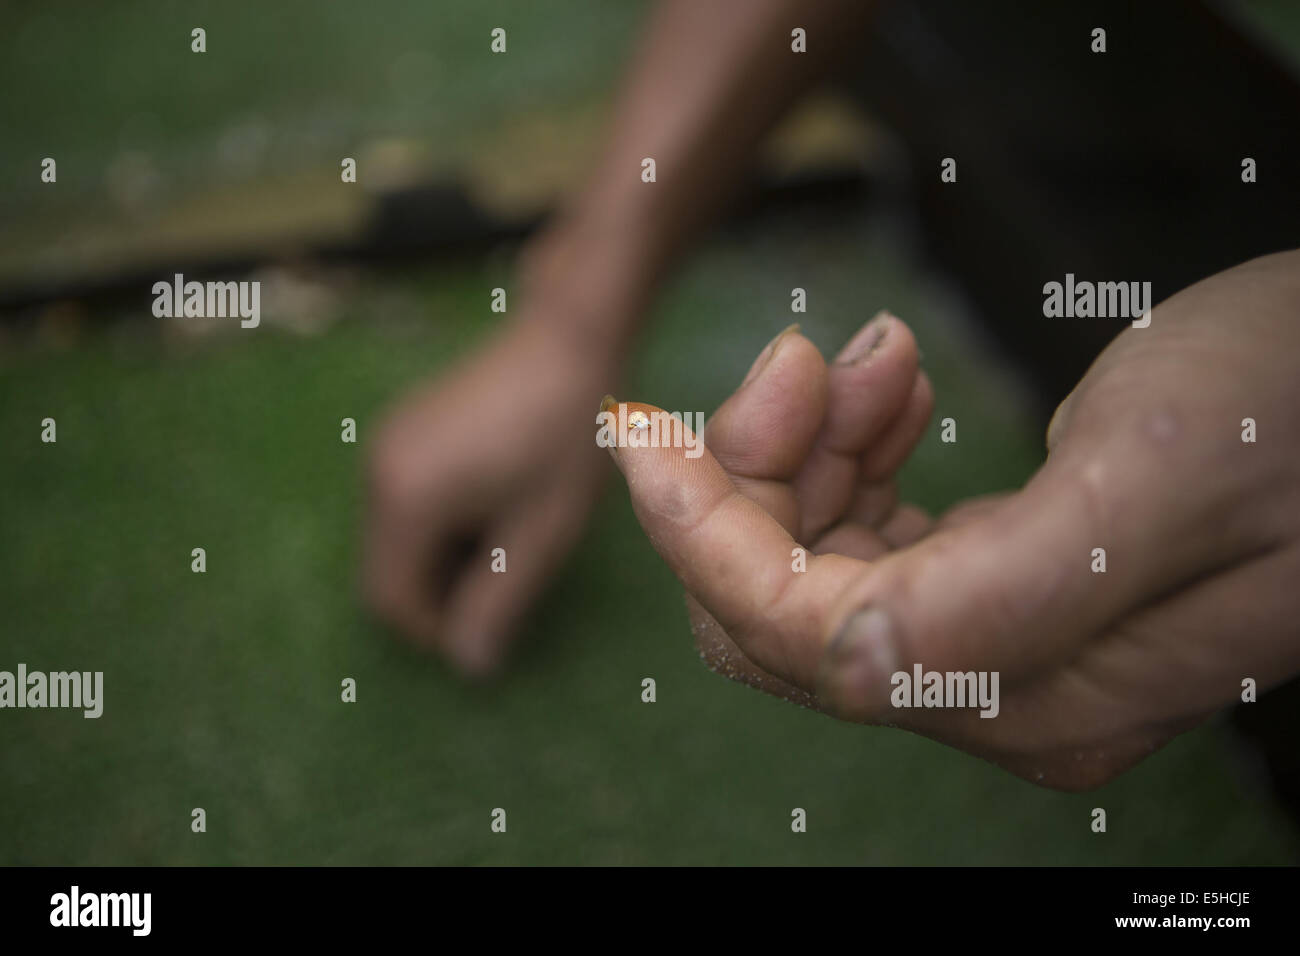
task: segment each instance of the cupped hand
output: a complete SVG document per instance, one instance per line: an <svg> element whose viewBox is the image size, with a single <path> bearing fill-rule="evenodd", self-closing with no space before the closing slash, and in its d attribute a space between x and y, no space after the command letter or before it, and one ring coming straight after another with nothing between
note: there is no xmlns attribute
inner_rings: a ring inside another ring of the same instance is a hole
<svg viewBox="0 0 1300 956"><path fill-rule="evenodd" d="M1191 286L1155 308L1150 326L1121 332L1058 410L1047 433L1048 460L1022 489L1002 497L964 503L937 521L898 501L893 476L925 429L934 399L906 325L886 315L865 327L829 366L809 340L789 330L763 350L746 380L708 422L703 456L689 458L680 447L620 447L614 452L644 531L685 585L696 640L709 666L735 679L845 719L900 726L985 757L1031 781L1066 790L1100 785L1254 686L1262 690L1300 672L1300 252L1260 258ZM902 707L897 692L916 664L925 672L998 674L997 707ZM950 452L954 470L979 437L964 431Z"/></svg>
<svg viewBox="0 0 1300 956"><path fill-rule="evenodd" d="M446 654L465 674L482 675L498 669L525 614L580 533L606 465L587 424L592 399L613 385L616 360L606 349L585 346L565 317L548 307L529 306L489 346L446 377L420 387L388 414L370 451L363 582L368 601L399 633Z"/></svg>

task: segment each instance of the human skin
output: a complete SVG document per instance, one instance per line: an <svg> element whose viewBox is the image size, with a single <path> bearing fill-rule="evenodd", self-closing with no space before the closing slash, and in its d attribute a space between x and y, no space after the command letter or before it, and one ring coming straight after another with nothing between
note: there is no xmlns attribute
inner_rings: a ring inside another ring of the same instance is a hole
<svg viewBox="0 0 1300 956"><path fill-rule="evenodd" d="M617 388L626 355L657 283L691 238L715 219L741 180L761 138L790 104L834 63L837 43L852 35L872 5L855 0L825 0L809 7L796 0L669 0L655 10L616 106L608 141L583 186L521 257L519 304L490 343L443 379L417 387L385 415L368 450L368 496L362 581L369 603L399 633L441 652L466 675L488 675L501 665L524 614L580 533L607 465L584 422L592 399ZM796 24L808 30L809 53L792 54L790 31ZM491 551L506 549L508 574L491 573ZM641 182L641 160L656 158L657 182ZM528 427L526 421L551 423L547 433Z"/></svg>
<svg viewBox="0 0 1300 956"><path fill-rule="evenodd" d="M790 589L812 616L792 641L782 618L721 628L694 609L705 655L717 669L848 718L886 719L988 757L1031 780L1065 789L1099 784L1239 694L1244 676L1266 687L1296 672L1295 535L1297 264L1293 253L1246 264L1160 304L1152 328L1124 332L1073 392L1052 424L1048 463L1023 490L1003 499L968 502L934 523L913 508L893 509L890 476L924 426L930 386L914 370L914 343L898 321L858 372L825 365L807 340L791 332L765 371L715 415L707 436L714 451L676 492L719 490L717 469L751 501L748 521L808 541L803 525L856 517L812 539L824 552ZM825 38L853 35L851 16L869 5L791 0L674 0L657 11L618 104L609 141L586 184L524 256L522 305L491 344L442 381L422 386L390 412L371 446L364 579L370 602L398 631L442 652L467 674L485 674L500 666L521 618L579 532L599 482L604 457L592 440L598 396L612 390L652 291L691 237L714 218L764 132L833 59ZM1002 713L991 721L967 712L883 712L879 674L911 659L933 670L999 670ZM875 667L830 666L825 649L853 613L870 602L888 611L895 631ZM789 570L792 541L771 569L728 563L725 543L692 572L666 554L701 601L731 582L759 608L773 599L751 576ZM632 496L649 527L662 518L643 510L674 491L632 475ZM821 429L863 449L858 471L815 440ZM747 406L771 378L784 384L760 415ZM809 54L789 55L790 23L808 29ZM507 548L510 573L491 574L490 550ZM1243 417L1260 422L1259 443L1239 443ZM640 183L640 160L656 157L658 182ZM1091 551L1107 548L1108 572L1091 574ZM839 506L830 503L861 479L866 487ZM859 377L864 402L846 400Z"/></svg>
<svg viewBox="0 0 1300 956"><path fill-rule="evenodd" d="M1187 288L1154 308L1150 327L1121 332L1062 403L1047 430L1047 461L1023 488L1006 496L963 503L936 521L898 502L892 476L922 433L933 401L930 384L918 367L915 341L901 321L885 315L864 330L829 367L813 344L793 330L780 335L706 426L704 456L687 459L678 448L619 448L613 452L646 535L685 585L697 642L710 667L766 691L852 721L895 724L988 759L1030 781L1069 791L1102 784L1241 695L1247 677L1263 690L1300 672L1300 259L1293 251L1252 260ZM894 709L890 676L920 663L926 671L997 671L1001 682L1000 714L984 720L976 709ZM792 571L792 548L809 550L805 572ZM1106 549L1107 572L1093 573L1093 548ZM1242 441L1245 418L1256 421L1257 442Z"/></svg>

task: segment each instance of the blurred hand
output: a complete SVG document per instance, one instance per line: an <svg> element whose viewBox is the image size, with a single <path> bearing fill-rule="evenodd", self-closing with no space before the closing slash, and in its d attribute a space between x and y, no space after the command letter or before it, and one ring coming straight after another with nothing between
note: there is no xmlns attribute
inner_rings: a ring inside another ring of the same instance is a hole
<svg viewBox="0 0 1300 956"><path fill-rule="evenodd" d="M464 673L482 675L499 666L520 620L578 536L594 499L606 459L594 444L593 408L614 383L617 363L613 349L601 346L599 336L583 334L574 312L595 306L536 295L491 345L443 379L416 390L389 415L371 449L369 501L365 532L364 585L371 604L393 627L423 645L442 650ZM493 550L505 549L505 573L493 572ZM614 323L615 315L603 314L595 319Z"/></svg>
<svg viewBox="0 0 1300 956"><path fill-rule="evenodd" d="M1062 404L1048 432L1048 461L1020 492L966 504L937 522L896 501L893 475L923 431L933 400L909 331L889 316L864 329L829 368L809 340L789 331L764 350L747 380L709 422L704 456L688 459L679 447L619 448L615 454L646 534L686 586L696 639L712 668L767 691L854 721L891 723L981 755L1034 782L1068 790L1105 782L1240 695L1248 677L1263 690L1300 670L1300 252L1263 257L1197 284L1156 307L1149 328L1124 330ZM903 708L892 705L893 673L998 671L1001 707L990 720L977 709ZM965 432L952 448L954 468L978 436ZM808 546L806 572L795 571L792 549ZM1245 418L1257 422L1257 443L1242 442ZM1094 573L1096 548L1105 548L1105 573Z"/></svg>

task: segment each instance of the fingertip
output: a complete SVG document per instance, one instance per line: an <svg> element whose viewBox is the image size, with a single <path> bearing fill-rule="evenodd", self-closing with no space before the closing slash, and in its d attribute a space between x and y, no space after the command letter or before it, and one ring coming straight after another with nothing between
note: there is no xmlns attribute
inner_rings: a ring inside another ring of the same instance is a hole
<svg viewBox="0 0 1300 956"><path fill-rule="evenodd" d="M615 400L607 395L597 419L596 443L610 452L622 472L628 478L628 466L635 461L672 458L697 459L704 457L704 413L670 412L649 403Z"/></svg>
<svg viewBox="0 0 1300 956"><path fill-rule="evenodd" d="M461 676L474 681L486 681L496 678L501 672L505 659L504 647L502 640L481 635L470 635L456 638L448 648L448 658Z"/></svg>
<svg viewBox="0 0 1300 956"><path fill-rule="evenodd" d="M785 328L769 341L756 358L741 383L742 388L757 378L767 367L786 341L792 337L802 338L800 323L792 323Z"/></svg>
<svg viewBox="0 0 1300 956"><path fill-rule="evenodd" d="M816 346L793 326L778 337L773 355L715 411L708 423L707 444L723 468L733 476L759 479L788 480L798 472L824 420L827 402L827 371L825 361Z"/></svg>
<svg viewBox="0 0 1300 956"><path fill-rule="evenodd" d="M899 324L898 319L886 310L882 310L852 336L835 358L834 363L838 365L851 365L868 360L880 350L893 327Z"/></svg>

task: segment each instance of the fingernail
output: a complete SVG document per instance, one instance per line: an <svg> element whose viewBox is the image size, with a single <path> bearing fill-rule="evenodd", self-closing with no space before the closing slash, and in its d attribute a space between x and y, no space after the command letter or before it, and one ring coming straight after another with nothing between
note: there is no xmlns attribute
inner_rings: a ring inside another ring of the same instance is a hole
<svg viewBox="0 0 1300 956"><path fill-rule="evenodd" d="M888 709L892 675L899 669L892 623L888 615L880 608L869 608L851 615L829 645L823 657L818 694L830 705L833 713L846 720L864 721L879 717Z"/></svg>
<svg viewBox="0 0 1300 956"><path fill-rule="evenodd" d="M879 351L895 319L888 311L882 311L867 325L856 334L844 348L836 360L836 364L846 365L865 361Z"/></svg>
<svg viewBox="0 0 1300 956"><path fill-rule="evenodd" d="M748 384L760 374L773 358L783 339L791 332L797 332L801 329L799 323L794 323L784 329L770 341L754 362L742 383L742 387Z"/></svg>

